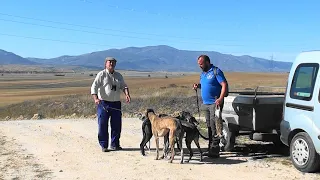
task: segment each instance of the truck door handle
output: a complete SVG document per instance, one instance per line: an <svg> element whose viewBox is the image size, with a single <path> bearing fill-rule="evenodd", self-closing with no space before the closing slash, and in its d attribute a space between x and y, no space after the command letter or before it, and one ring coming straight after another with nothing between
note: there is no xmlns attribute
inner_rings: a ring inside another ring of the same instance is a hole
<svg viewBox="0 0 320 180"><path fill-rule="evenodd" d="M313 111L314 109L314 107L312 106L307 106L298 104L290 103L286 103L286 107L294 108L297 109L309 111Z"/></svg>

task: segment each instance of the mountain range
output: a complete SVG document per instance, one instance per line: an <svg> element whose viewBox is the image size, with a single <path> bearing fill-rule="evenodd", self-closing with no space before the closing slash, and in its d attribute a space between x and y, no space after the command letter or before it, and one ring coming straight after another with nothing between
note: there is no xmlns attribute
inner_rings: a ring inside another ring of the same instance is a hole
<svg viewBox="0 0 320 180"><path fill-rule="evenodd" d="M192 71L196 72L200 70L197 61L197 57L201 54L207 54L210 58L213 64L225 71L252 72L288 72L292 64L291 62L273 61L261 58L246 55L240 56L236 56L229 54L224 54L213 51L197 51L181 50L165 45L159 45L157 46L133 47L129 47L121 49L111 49L83 54L75 56L70 56L66 55L58 57L46 59L32 57L22 57L11 52L8 52L4 50L0 50L0 65L18 64L23 65L44 65L61 66L65 65L67 66L86 67L94 69L102 69L104 66L104 59L108 56L113 56L118 60L116 69L146 71Z"/></svg>

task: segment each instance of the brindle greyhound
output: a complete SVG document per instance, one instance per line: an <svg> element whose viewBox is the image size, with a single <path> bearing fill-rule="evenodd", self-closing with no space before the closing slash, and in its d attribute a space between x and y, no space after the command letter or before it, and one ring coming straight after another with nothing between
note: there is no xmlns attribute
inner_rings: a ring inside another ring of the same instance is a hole
<svg viewBox="0 0 320 180"><path fill-rule="evenodd" d="M142 116L139 119L143 121L142 126L142 132L143 136L142 140L140 144L140 151L143 156L145 156L145 148L149 150L149 151L151 150L150 141L153 135L152 132L151 123L149 119L145 116L140 115ZM168 144L168 138L169 138L168 134L164 136L164 142L167 146ZM160 114L158 116L160 117L169 116L165 114ZM147 146L147 144L149 141L149 146ZM167 147L166 147L167 149L169 148ZM180 149L179 150L180 152Z"/></svg>
<svg viewBox="0 0 320 180"><path fill-rule="evenodd" d="M168 134L169 136L169 144L171 151L171 158L168 163L172 163L173 160L175 155L174 145L176 139L179 141L178 144L180 146L181 152L181 159L180 163L183 163L184 154L183 153L183 149L181 146L184 133L184 131L182 127L181 122L179 119L173 117L167 116L161 118L156 115L153 109L147 109L146 113L146 117L150 120L151 125L152 133L155 138L156 148L156 158L154 159L158 160L159 158L159 137L163 137ZM162 160L165 156L166 152L165 146L164 144L163 151L163 155L161 158Z"/></svg>
<svg viewBox="0 0 320 180"><path fill-rule="evenodd" d="M199 125L199 121L198 123L195 118L188 112L182 111L183 112L179 112L178 116L176 118L180 120L183 128L186 133L186 138L185 136L186 141L186 145L189 151L190 155L188 160L186 161L188 162L190 161L193 155L192 149L191 148L191 144L193 140L197 146L200 153L200 161L202 161L202 153L199 142L199 137L200 135L203 139L208 140L209 138L203 136L199 131L196 126ZM147 142L149 142L149 151L150 149L150 140L152 137L151 123L150 122L146 117L141 118L141 120L143 120L142 126L143 138L140 144L140 149L141 153L144 157L145 151L144 147L146 146ZM169 146L168 141L168 134L164 137L165 151L166 155L168 154L168 150ZM160 114L159 117L164 117L169 115L164 114ZM179 151L181 151L179 144L177 144L178 146Z"/></svg>

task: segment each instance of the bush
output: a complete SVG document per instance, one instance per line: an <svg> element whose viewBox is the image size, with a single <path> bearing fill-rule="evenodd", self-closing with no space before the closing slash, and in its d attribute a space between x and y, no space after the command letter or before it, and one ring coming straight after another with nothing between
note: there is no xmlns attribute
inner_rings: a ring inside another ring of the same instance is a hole
<svg viewBox="0 0 320 180"><path fill-rule="evenodd" d="M90 117L96 114L96 107L92 99L91 95L69 95L67 96L59 97L42 99L38 100L26 101L22 103L15 104L4 107L0 109L0 119L4 119L7 117L11 117L11 119L16 119L22 115L25 119L30 119L36 114L41 114L43 118L55 118L73 116L74 114L78 117ZM134 116L138 113L142 113L148 108L153 108L157 114L162 113L171 114L177 111L188 111L196 116L197 110L196 96L189 97L179 96L168 96L167 94L163 94L165 95L153 96L146 98L133 98L130 104L122 103L122 109L124 117L130 117ZM199 103L201 103L201 99L199 99Z"/></svg>

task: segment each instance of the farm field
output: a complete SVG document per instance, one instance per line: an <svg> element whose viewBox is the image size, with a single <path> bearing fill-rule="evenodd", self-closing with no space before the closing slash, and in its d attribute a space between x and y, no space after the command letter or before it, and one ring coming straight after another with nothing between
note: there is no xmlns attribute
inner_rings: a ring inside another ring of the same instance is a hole
<svg viewBox="0 0 320 180"><path fill-rule="evenodd" d="M83 74L78 73L74 74L71 73L64 76L56 76L53 74L5 74L0 77L0 108L11 104L20 103L29 100L34 100L38 99L59 97L67 95L83 95L90 94L90 87L95 75L89 77L89 73ZM191 88L193 83L198 82L199 74L195 73L191 74L173 73L161 73L156 74L147 72L143 73L133 72L123 72L126 81L129 87L132 98L136 97L140 97L148 95L152 96L154 93L162 91L166 88L171 87L171 90L165 89L170 95L175 96L182 93L186 96L194 95L194 92ZM286 73L241 73L234 72L230 73L225 73L229 83L230 91L242 90L248 88L254 88L257 86L264 86L285 87L286 83L287 75ZM277 89L282 91L285 89Z"/></svg>

